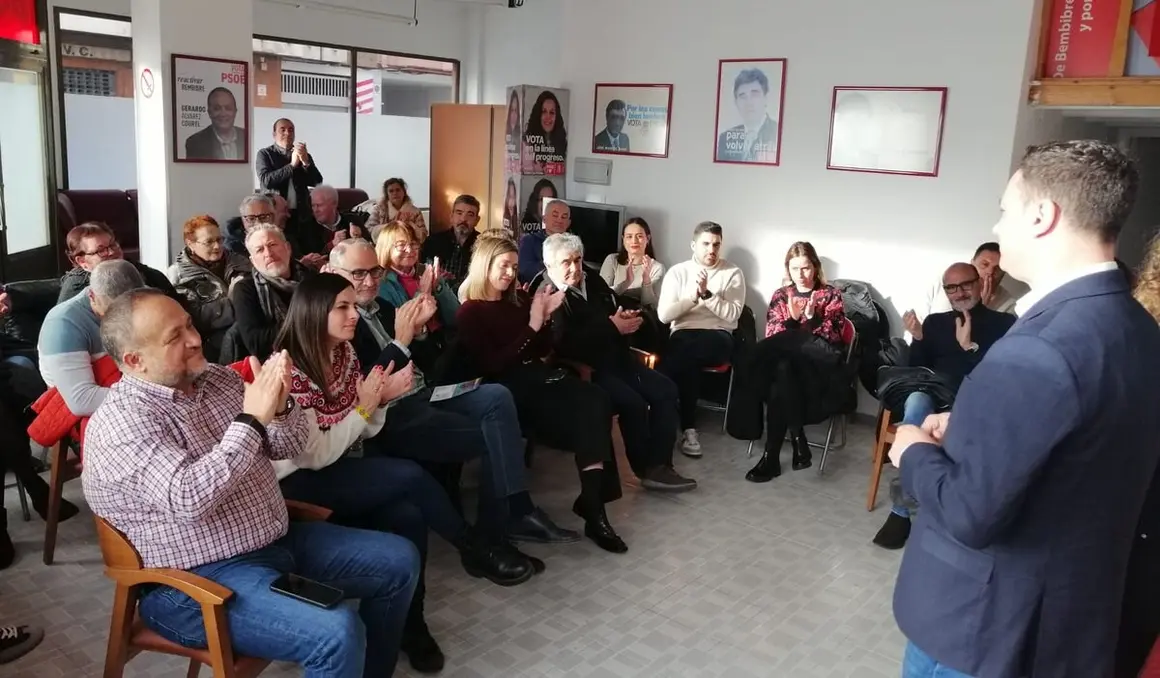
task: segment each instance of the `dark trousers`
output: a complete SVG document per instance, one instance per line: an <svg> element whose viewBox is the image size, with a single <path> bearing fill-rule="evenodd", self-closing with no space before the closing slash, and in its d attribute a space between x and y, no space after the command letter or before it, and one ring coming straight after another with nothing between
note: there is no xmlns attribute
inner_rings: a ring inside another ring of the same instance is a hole
<svg viewBox="0 0 1160 678"><path fill-rule="evenodd" d="M3 373L6 378L0 383L0 513L4 507L3 497L4 493L3 480L7 471L11 471L22 483L39 512L46 509L49 486L35 471L32 465L32 455L27 428L30 422L24 410L47 389L35 367L10 359L3 365Z"/></svg>
<svg viewBox="0 0 1160 678"><path fill-rule="evenodd" d="M658 466L672 465L672 454L676 441L679 421L677 387L669 378L633 360L628 366L618 369L595 371L592 381L607 393L614 411L618 416L629 464L637 476L643 477L648 470Z"/></svg>
<svg viewBox="0 0 1160 678"><path fill-rule="evenodd" d="M701 374L704 369L719 366L731 360L733 348L732 334L724 330L680 330L670 335L665 352L661 357L659 371L673 381L677 386L680 400L679 411L680 428L685 429L694 429Z"/></svg>
<svg viewBox="0 0 1160 678"><path fill-rule="evenodd" d="M581 471L598 463L603 463L602 496L605 502L614 501L621 496L619 476L612 445L612 405L608 394L599 386L535 361L510 371L501 379L514 398L525 433L555 447L573 452L577 468Z"/></svg>
<svg viewBox="0 0 1160 678"><path fill-rule="evenodd" d="M1136 537L1128 564L1116 657L1115 678L1135 678L1143 667L1150 652L1160 633L1160 579L1157 575L1160 570L1160 543L1155 539L1143 539Z"/></svg>
<svg viewBox="0 0 1160 678"><path fill-rule="evenodd" d="M454 545L460 544L464 538L466 526L461 516L456 512L442 487L416 463L410 460L381 457L350 458L346 457L320 470L299 469L279 482L285 499L307 502L330 509L333 513L331 521L343 525L393 533L404 537L414 544L420 555L420 573L407 617L406 630L410 630L423 621L425 594L425 571L428 549L428 528Z"/></svg>

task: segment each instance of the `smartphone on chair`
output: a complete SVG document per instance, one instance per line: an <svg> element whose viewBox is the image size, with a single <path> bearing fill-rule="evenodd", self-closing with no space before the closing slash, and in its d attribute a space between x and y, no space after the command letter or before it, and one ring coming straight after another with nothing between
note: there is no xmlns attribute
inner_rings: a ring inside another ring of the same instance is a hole
<svg viewBox="0 0 1160 678"><path fill-rule="evenodd" d="M342 590L291 573L287 573L282 575L271 584L270 589L275 592L325 609L330 609L338 605L345 597Z"/></svg>

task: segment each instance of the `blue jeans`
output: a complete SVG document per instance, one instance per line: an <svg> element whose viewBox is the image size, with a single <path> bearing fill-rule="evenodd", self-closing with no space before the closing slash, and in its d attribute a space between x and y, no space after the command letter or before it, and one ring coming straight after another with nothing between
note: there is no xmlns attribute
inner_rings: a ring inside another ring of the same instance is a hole
<svg viewBox="0 0 1160 678"><path fill-rule="evenodd" d="M910 394L905 401L902 420L899 425L912 425L921 427L926 418L937 410L933 397L926 393L917 391ZM906 498L902 495L901 490L897 485L897 478L891 482L891 492L893 500L892 513L909 518L912 510L906 505Z"/></svg>
<svg viewBox="0 0 1160 678"><path fill-rule="evenodd" d="M401 536L343 527L326 522L292 522L286 535L266 548L194 568L189 571L227 587L235 594L226 605L230 637L234 653L300 664L307 678L358 678L391 675L396 665L404 622L418 576L419 558L416 548ZM168 640L192 647L207 646L201 607L184 594L168 587L158 587L140 598L139 613L145 624ZM281 574L290 572L342 589L348 597L361 599L357 613L346 605L325 609L272 592L269 587Z"/></svg>
<svg viewBox="0 0 1160 678"><path fill-rule="evenodd" d="M904 654L901 678L973 678L968 675L939 663L932 658L912 643L908 643Z"/></svg>

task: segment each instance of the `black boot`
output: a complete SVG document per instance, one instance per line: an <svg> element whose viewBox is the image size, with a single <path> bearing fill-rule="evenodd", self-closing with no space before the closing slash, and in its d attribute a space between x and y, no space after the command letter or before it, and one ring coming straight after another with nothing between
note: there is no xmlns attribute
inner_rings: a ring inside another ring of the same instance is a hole
<svg viewBox="0 0 1160 678"><path fill-rule="evenodd" d="M781 439L768 442L762 456L756 465L746 474L745 479L750 482L759 483L768 482L781 475L780 457Z"/></svg>
<svg viewBox="0 0 1160 678"><path fill-rule="evenodd" d="M0 570L7 568L14 562L15 554L15 549L7 530L6 511L0 507Z"/></svg>
<svg viewBox="0 0 1160 678"><path fill-rule="evenodd" d="M803 428L798 428L794 430L792 441L793 448L792 467L795 471L804 469L812 466L812 452Z"/></svg>
<svg viewBox="0 0 1160 678"><path fill-rule="evenodd" d="M466 572L473 577L485 578L500 586L513 586L525 582L533 576L534 568L528 560L505 543L488 540L469 531L457 544L460 551L462 564Z"/></svg>
<svg viewBox="0 0 1160 678"><path fill-rule="evenodd" d="M581 494L573 505L573 512L585 521L584 534L604 550L618 554L627 552L628 547L611 526L606 515L601 489L604 473L603 469L589 469L581 472Z"/></svg>
<svg viewBox="0 0 1160 678"><path fill-rule="evenodd" d="M892 511L883 525L873 539L873 543L885 549L894 550L903 548L907 542L911 529L911 521L908 517L897 514Z"/></svg>
<svg viewBox="0 0 1160 678"><path fill-rule="evenodd" d="M421 574L420 585L416 588L405 623L400 643L400 650L407 655L411 668L420 673L439 673L445 666L445 657L426 624L424 611L425 587Z"/></svg>

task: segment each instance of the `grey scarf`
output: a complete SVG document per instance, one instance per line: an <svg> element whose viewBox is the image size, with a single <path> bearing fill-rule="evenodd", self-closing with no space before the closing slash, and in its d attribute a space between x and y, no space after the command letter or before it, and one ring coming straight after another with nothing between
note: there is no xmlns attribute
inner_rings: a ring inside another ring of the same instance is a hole
<svg viewBox="0 0 1160 678"><path fill-rule="evenodd" d="M296 272L292 266L290 279L268 276L256 269L253 273L257 292L264 315L279 326L283 323L288 310L288 301L284 300L290 298L296 288L300 276L294 275Z"/></svg>

